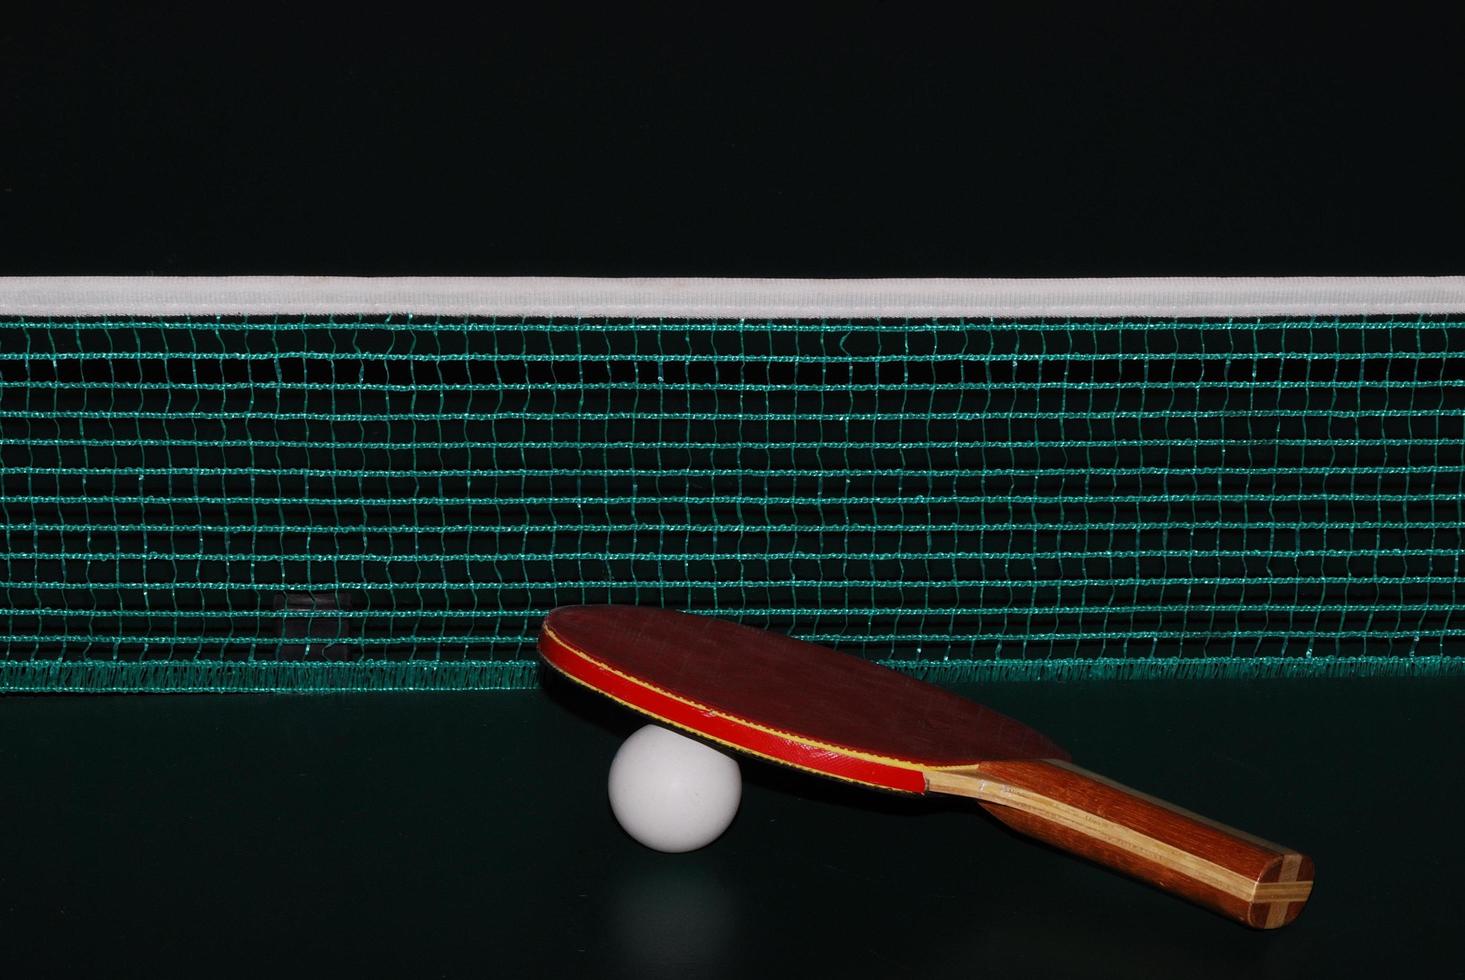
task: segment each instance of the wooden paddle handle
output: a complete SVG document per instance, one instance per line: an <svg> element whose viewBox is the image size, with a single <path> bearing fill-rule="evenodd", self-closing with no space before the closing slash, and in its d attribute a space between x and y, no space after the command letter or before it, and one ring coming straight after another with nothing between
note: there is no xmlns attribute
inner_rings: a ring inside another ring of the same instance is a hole
<svg viewBox="0 0 1465 980"><path fill-rule="evenodd" d="M1312 860L1297 852L1243 833L1118 784L1070 764L1052 759L985 763L956 770L928 770L928 790L976 798L984 808L1014 829L1152 884L1256 928L1273 929L1295 920L1310 895L1314 872Z"/></svg>

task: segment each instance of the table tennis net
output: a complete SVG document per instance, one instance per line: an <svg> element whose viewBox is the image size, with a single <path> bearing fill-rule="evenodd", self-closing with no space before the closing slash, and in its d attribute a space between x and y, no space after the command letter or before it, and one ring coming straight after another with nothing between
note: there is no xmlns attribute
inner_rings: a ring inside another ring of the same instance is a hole
<svg viewBox="0 0 1465 980"><path fill-rule="evenodd" d="M938 679L1459 672L1465 648L1461 558L1465 515L1465 319L1437 316L1216 319L751 320L213 316L186 318L13 318L0 325L0 686L12 690L294 690L532 686L534 634L546 610L567 603L631 603L689 610L791 633Z"/></svg>

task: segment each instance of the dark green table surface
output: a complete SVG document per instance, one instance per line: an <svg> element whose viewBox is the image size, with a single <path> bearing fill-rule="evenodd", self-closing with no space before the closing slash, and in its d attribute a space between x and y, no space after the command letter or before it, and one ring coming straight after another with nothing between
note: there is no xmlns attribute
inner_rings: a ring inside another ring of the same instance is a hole
<svg viewBox="0 0 1465 980"><path fill-rule="evenodd" d="M1316 896L1297 924L1275 933L1256 933L1009 833L970 805L867 793L746 762L744 807L728 834L705 851L674 856L645 851L617 829L604 798L604 774L619 741L640 722L578 691L312 696L15 697L0 699L0 938L9 975L207 974L211 972L422 975L807 976L1240 976L1459 975L1456 881L1465 865L1460 826L1465 681L1328 681L991 685L980 696L1057 737L1086 766L1214 817L1311 852L1319 866Z"/></svg>

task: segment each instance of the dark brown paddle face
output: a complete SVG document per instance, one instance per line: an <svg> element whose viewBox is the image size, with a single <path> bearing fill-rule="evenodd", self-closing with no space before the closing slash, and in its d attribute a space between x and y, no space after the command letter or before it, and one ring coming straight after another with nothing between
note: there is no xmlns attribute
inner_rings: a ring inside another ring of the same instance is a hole
<svg viewBox="0 0 1465 980"><path fill-rule="evenodd" d="M861 758L913 769L970 765L985 761L1038 758L1067 759L1069 755L1045 736L993 710L881 666L810 643L729 622L660 609L610 605L561 607L546 617L540 649L550 665L644 713L714 739L783 762L881 786L888 781L848 770L834 771L807 756L809 751ZM891 787L922 791L913 784Z"/></svg>

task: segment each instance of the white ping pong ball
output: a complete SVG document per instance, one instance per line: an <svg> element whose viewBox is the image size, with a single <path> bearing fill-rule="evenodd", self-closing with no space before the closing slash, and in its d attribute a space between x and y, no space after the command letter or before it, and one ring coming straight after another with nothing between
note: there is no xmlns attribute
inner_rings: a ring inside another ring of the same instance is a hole
<svg viewBox="0 0 1465 980"><path fill-rule="evenodd" d="M727 829L737 813L742 792L739 765L732 757L709 746L657 725L647 725L630 736L617 752L609 771L608 788L611 808L620 825L635 840L655 850L678 854L708 845Z"/></svg>

